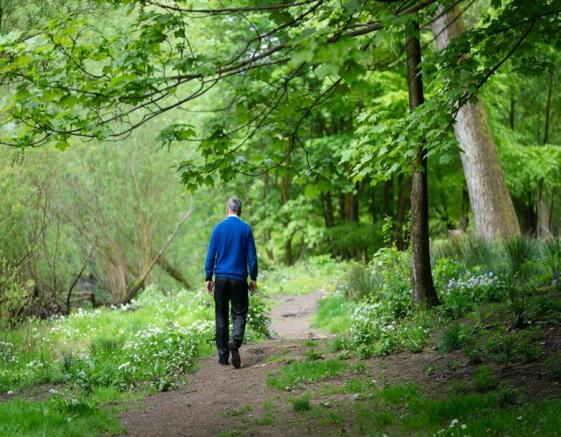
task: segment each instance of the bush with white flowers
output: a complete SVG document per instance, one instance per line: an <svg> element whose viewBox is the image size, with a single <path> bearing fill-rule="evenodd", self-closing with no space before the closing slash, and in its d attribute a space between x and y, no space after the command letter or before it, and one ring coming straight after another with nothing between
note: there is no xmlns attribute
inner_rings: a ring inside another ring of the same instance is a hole
<svg viewBox="0 0 561 437"><path fill-rule="evenodd" d="M167 390L187 372L193 368L195 360L199 355L200 347L213 341L214 327L211 321L196 322L186 328L174 326L164 328L152 327L136 333L124 346L125 360L118 368L122 373L125 381L147 381L154 385L160 390Z"/></svg>
<svg viewBox="0 0 561 437"><path fill-rule="evenodd" d="M419 352L427 342L430 334L431 320L429 315L421 311L400 319L396 319L391 303L381 302L372 303L362 302L357 305L353 314L350 335L350 346L361 356L366 357L374 355L384 355L395 352L405 350L412 352Z"/></svg>
<svg viewBox="0 0 561 437"><path fill-rule="evenodd" d="M452 318L458 318L465 314L474 307L478 303L504 300L508 292L508 287L506 282L492 272L485 274L480 274L471 276L465 279L451 279L441 291L440 296L443 304L440 310L443 315Z"/></svg>

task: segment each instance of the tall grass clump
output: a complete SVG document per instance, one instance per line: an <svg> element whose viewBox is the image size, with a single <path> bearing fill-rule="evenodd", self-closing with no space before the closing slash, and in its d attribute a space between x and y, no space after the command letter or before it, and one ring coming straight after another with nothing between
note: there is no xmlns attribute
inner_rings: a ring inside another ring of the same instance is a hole
<svg viewBox="0 0 561 437"><path fill-rule="evenodd" d="M503 243L504 253L507 263L507 269L505 273L514 278L518 278L520 280L527 280L535 271L537 267L535 261L537 261L538 247L536 240L526 237L522 237L520 238L512 238L507 240Z"/></svg>
<svg viewBox="0 0 561 437"><path fill-rule="evenodd" d="M373 272L371 267L364 263L355 262L350 264L349 269L345 277L345 281L348 297L352 299L357 300L364 298L375 292L380 287L379 277Z"/></svg>
<svg viewBox="0 0 561 437"><path fill-rule="evenodd" d="M561 289L561 238L554 238L556 239L551 239L544 242L541 248L541 255L545 266L551 276L551 285L555 286L556 288Z"/></svg>

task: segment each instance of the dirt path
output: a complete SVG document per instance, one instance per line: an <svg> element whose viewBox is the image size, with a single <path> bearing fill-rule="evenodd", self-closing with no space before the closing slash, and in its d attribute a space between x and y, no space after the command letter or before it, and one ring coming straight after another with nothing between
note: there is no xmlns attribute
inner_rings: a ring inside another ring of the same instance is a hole
<svg viewBox="0 0 561 437"><path fill-rule="evenodd" d="M190 377L188 384L175 391L158 393L143 400L133 403L124 415L123 420L130 436L215 436L221 433L235 433L235 424L241 421L254 421L265 414L266 404L277 394L266 386L267 375L282 365L282 357L298 358L303 352L303 339L325 338L325 335L310 327L310 318L324 292L319 291L308 295L279 297L277 303L272 312L272 328L279 338L255 345L249 345L242 348L242 369L236 370L232 366L226 367L220 366L214 357L202 362L200 370ZM288 423L280 429L261 425L260 430L256 435L299 435L298 423Z"/></svg>

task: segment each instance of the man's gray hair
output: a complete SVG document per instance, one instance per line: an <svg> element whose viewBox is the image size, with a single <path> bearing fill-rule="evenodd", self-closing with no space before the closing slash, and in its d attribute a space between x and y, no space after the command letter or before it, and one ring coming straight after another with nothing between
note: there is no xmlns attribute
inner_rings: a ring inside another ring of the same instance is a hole
<svg viewBox="0 0 561 437"><path fill-rule="evenodd" d="M240 215L242 211L242 203L240 199L236 197L233 197L228 200L227 204L227 208L233 212L238 215Z"/></svg>

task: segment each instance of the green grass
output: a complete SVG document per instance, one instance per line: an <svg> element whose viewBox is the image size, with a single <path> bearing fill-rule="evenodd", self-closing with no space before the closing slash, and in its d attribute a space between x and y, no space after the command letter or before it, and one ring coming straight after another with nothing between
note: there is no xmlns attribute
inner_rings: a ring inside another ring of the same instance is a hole
<svg viewBox="0 0 561 437"><path fill-rule="evenodd" d="M390 435L444 435L448 436L529 435L557 436L561 427L561 399L519 404L511 390L501 389L486 393L453 394L440 398L425 395L413 384L398 384L384 387L381 391L371 387L370 396L352 404L353 421L359 435L378 435L384 432ZM342 411L332 410L334 414L345 415Z"/></svg>
<svg viewBox="0 0 561 437"><path fill-rule="evenodd" d="M306 393L299 397L292 400L292 406L294 411L297 412L303 412L311 410L310 401L310 394Z"/></svg>
<svg viewBox="0 0 561 437"><path fill-rule="evenodd" d="M325 297L320 301L318 311L317 311L313 325L318 328L323 329L333 334L343 334L349 332L351 325L351 317L354 310L355 304L351 301L342 293L335 293Z"/></svg>
<svg viewBox="0 0 561 437"><path fill-rule="evenodd" d="M314 382L338 376L351 368L351 364L346 361L335 359L327 360L305 361L296 362L286 365L276 374L269 375L267 378L267 385L278 390L291 390L301 384Z"/></svg>
<svg viewBox="0 0 561 437"><path fill-rule="evenodd" d="M125 431L118 419L108 410L94 406L78 401L74 404L70 402L63 402L57 399L51 399L47 401L34 401L19 399L16 399L0 403L0 436L50 436L69 437L96 436L102 433L115 433Z"/></svg>

